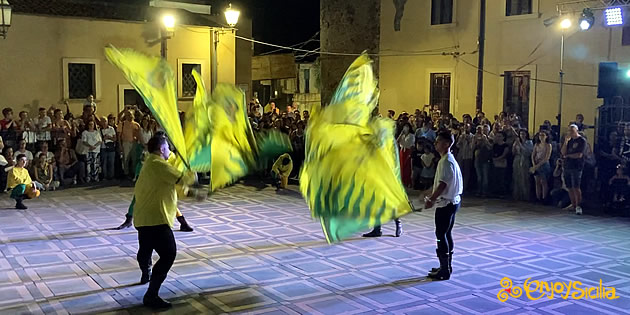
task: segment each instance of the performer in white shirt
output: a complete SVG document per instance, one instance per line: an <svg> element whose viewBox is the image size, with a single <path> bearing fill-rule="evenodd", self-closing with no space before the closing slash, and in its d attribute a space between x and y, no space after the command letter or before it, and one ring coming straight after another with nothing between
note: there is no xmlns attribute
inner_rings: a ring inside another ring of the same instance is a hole
<svg viewBox="0 0 630 315"><path fill-rule="evenodd" d="M425 208L432 208L435 204L435 232L437 239L437 247L436 251L440 264L440 268L433 268L428 276L433 279L440 280L448 280L452 272L451 266L453 251L453 241L451 233L455 222L455 216L460 207L461 199L461 195L463 191L463 181L460 168L454 156L450 150L454 142L454 138L450 132L442 132L437 135L435 146L437 151L441 157L437 167L434 181L433 192L430 196L425 197Z"/></svg>

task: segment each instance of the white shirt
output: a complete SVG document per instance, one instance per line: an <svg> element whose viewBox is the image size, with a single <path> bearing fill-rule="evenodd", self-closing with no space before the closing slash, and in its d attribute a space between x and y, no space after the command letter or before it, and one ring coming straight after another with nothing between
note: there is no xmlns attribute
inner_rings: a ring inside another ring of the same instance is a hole
<svg viewBox="0 0 630 315"><path fill-rule="evenodd" d="M140 129L140 140L143 145L147 145L152 136L152 132L149 130Z"/></svg>
<svg viewBox="0 0 630 315"><path fill-rule="evenodd" d="M109 127L100 130L103 140L102 148L105 148L105 144L108 143L114 142L113 140L109 139L105 139L105 136L113 136L115 139L116 133L116 132L112 126L107 126Z"/></svg>
<svg viewBox="0 0 630 315"><path fill-rule="evenodd" d="M42 118L39 117L35 119L35 123L38 129L38 130L51 127L52 123L50 117L46 116ZM51 138L50 131L38 131L37 134L37 140L40 141L47 141L51 140Z"/></svg>
<svg viewBox="0 0 630 315"><path fill-rule="evenodd" d="M30 151L25 149L26 150L22 151L17 150L14 155L16 156L20 154L24 154L29 162L33 160L33 155Z"/></svg>
<svg viewBox="0 0 630 315"><path fill-rule="evenodd" d="M91 131L85 130L82 134L81 140L86 144L87 152L99 153L101 148L99 144L103 141L102 140L100 133L98 130ZM95 146L95 148L91 149L87 146Z"/></svg>
<svg viewBox="0 0 630 315"><path fill-rule="evenodd" d="M410 149L414 147L415 145L415 138L414 134L410 133L406 135L406 136L401 134L400 137L400 146L404 149Z"/></svg>
<svg viewBox="0 0 630 315"><path fill-rule="evenodd" d="M462 174L458 164L453 154L449 152L449 153L441 158L438 164L434 181L433 191L435 192L442 181L447 184L446 188L436 200L436 207L443 207L452 202L455 206L461 202L461 195L463 192L463 183Z"/></svg>

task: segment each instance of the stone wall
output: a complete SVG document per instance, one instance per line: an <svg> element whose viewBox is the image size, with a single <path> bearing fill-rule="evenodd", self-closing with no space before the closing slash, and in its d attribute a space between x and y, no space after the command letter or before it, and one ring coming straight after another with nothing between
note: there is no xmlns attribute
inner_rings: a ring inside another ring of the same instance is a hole
<svg viewBox="0 0 630 315"><path fill-rule="evenodd" d="M352 53L359 53L366 51L373 53L379 53L380 25L380 12L381 0L320 0L320 43L322 51ZM356 57L352 56L341 56L321 55L321 98L323 104L328 104L336 87L347 69ZM374 64L376 76L378 76L378 62L376 58Z"/></svg>

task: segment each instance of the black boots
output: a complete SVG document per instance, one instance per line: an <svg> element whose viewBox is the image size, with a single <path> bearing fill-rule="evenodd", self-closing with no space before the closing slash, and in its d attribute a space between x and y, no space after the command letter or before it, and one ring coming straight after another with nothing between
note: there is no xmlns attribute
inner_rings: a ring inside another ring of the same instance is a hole
<svg viewBox="0 0 630 315"><path fill-rule="evenodd" d="M17 209L24 210L29 209L23 203L23 198L16 198L16 204L15 208Z"/></svg>
<svg viewBox="0 0 630 315"><path fill-rule="evenodd" d="M399 220L395 220L396 229L395 231L395 235L396 237L400 237L402 234L403 233L401 221Z"/></svg>
<svg viewBox="0 0 630 315"><path fill-rule="evenodd" d="M428 275L429 278L436 280L446 280L450 279L451 269L450 264L452 255L450 254L438 254L438 258L440 263L440 267L436 270L431 269L433 270Z"/></svg>
<svg viewBox="0 0 630 315"><path fill-rule="evenodd" d="M448 256L448 265L449 271L452 275L453 270L452 269L452 261L453 251L451 251ZM438 267L436 268L432 268L430 271L430 273L434 273L438 271L439 271L440 268Z"/></svg>
<svg viewBox="0 0 630 315"><path fill-rule="evenodd" d="M166 274L163 275L156 275L152 276L148 289L143 298L143 304L148 307L154 309L161 309L170 308L172 304L161 299L158 295L160 287L163 282L166 278Z"/></svg>
<svg viewBox="0 0 630 315"><path fill-rule="evenodd" d="M185 216L180 216L176 218L180 224L180 231L187 232L192 232L193 230L193 228L189 226L187 222L184 217Z"/></svg>
<svg viewBox="0 0 630 315"><path fill-rule="evenodd" d="M371 232L361 235L364 237L381 237L382 235L381 226L376 226Z"/></svg>
<svg viewBox="0 0 630 315"><path fill-rule="evenodd" d="M381 237L382 235L382 231L381 226L375 226L373 230L371 232L361 235L364 237ZM401 221L397 219L395 221L396 230L395 228L395 237L400 237L403 233Z"/></svg>
<svg viewBox="0 0 630 315"><path fill-rule="evenodd" d="M143 299L143 304L147 307L153 309L167 309L172 307L171 303L165 301L158 296L149 296L145 295Z"/></svg>
<svg viewBox="0 0 630 315"><path fill-rule="evenodd" d="M126 218L124 222L118 227L117 226L116 230L119 230L131 227L132 225L132 221L133 217L128 214L126 214Z"/></svg>

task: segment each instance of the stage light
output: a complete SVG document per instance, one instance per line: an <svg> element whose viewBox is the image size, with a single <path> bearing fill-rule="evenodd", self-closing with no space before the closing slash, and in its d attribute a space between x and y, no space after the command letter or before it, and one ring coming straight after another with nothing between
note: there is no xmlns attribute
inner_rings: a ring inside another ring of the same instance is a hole
<svg viewBox="0 0 630 315"><path fill-rule="evenodd" d="M570 19L568 18L566 18L561 21L560 26L563 29L567 29L571 27L572 25L572 23Z"/></svg>
<svg viewBox="0 0 630 315"><path fill-rule="evenodd" d="M593 25L595 20L592 10L586 7L583 11L579 20L579 25L581 29L581 30L585 31L590 29Z"/></svg>
<svg viewBox="0 0 630 315"><path fill-rule="evenodd" d="M622 9L619 7L615 7L613 8L609 8L605 10L606 24L607 26L611 26L622 25L623 23L623 16Z"/></svg>
<svg viewBox="0 0 630 315"><path fill-rule="evenodd" d="M630 78L630 68L628 71L627 69L626 76L628 78Z"/></svg>

